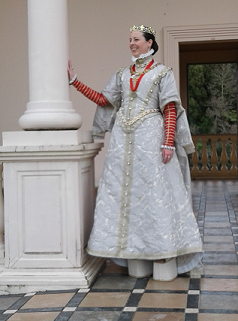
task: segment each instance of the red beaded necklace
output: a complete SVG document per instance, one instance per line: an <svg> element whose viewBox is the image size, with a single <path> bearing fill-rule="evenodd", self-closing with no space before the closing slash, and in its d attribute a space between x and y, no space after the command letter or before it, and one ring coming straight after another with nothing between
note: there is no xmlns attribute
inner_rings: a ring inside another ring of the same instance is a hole
<svg viewBox="0 0 238 321"><path fill-rule="evenodd" d="M152 60L146 67L144 70L144 71L140 76L137 81L135 85L135 89L133 86L133 81L131 77L130 79L130 85L131 91L136 91L138 87L141 80L145 73L145 70L147 70L151 67L154 62L154 60ZM133 72L135 72L135 66L134 64L132 68Z"/></svg>

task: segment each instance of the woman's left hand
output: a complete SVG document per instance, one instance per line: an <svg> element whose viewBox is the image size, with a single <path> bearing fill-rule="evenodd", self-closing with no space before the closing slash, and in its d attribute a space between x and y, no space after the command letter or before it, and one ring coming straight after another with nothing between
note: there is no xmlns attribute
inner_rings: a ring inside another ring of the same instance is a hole
<svg viewBox="0 0 238 321"><path fill-rule="evenodd" d="M172 150L167 148L163 148L162 152L163 158L163 163L165 164L169 162L173 156L173 152L175 151Z"/></svg>

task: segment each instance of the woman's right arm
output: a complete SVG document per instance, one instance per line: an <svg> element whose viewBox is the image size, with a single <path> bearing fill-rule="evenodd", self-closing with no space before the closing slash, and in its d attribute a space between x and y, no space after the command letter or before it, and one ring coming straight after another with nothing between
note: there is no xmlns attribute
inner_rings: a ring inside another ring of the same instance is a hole
<svg viewBox="0 0 238 321"><path fill-rule="evenodd" d="M86 97L98 105L103 107L109 104L108 100L100 93L83 84L83 83L78 80L77 81L77 76L78 75L74 74L70 60L69 59L68 66L68 76L69 74L70 85L72 85Z"/></svg>

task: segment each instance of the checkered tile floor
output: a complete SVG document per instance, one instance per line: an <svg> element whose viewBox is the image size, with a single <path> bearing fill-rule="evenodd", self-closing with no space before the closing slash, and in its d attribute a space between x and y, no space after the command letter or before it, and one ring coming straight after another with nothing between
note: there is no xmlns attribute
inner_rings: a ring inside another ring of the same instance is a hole
<svg viewBox="0 0 238 321"><path fill-rule="evenodd" d="M130 321L160 320L167 321L238 321L238 234L238 184L234 181L193 181L193 206L204 242L204 276L195 276L183 275L171 282L161 282L155 281L151 278L137 279L127 276L127 269L119 267L109 261L90 289L78 289L66 291L59 291L28 293L24 295L14 295L0 296L0 321L54 321Z"/></svg>

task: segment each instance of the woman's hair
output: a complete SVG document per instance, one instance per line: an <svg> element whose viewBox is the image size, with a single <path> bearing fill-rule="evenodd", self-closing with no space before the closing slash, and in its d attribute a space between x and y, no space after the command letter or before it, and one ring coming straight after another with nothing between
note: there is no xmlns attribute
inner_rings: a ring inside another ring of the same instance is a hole
<svg viewBox="0 0 238 321"><path fill-rule="evenodd" d="M143 32L143 35L147 42L148 41L151 39L152 39L153 43L152 42L151 49L155 50L153 51L155 52L151 55L153 55L158 51L159 47L155 39L155 36L152 34Z"/></svg>

